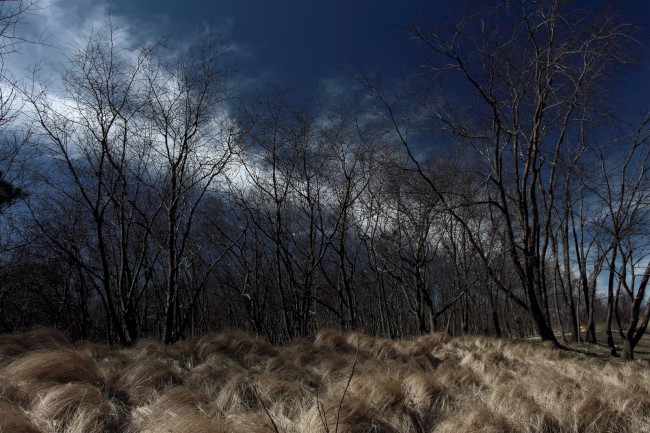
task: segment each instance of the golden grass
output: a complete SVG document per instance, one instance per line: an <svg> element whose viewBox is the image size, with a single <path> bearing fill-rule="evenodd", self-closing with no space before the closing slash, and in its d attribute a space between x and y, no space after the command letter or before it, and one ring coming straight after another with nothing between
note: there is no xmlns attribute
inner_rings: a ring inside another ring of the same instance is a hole
<svg viewBox="0 0 650 433"><path fill-rule="evenodd" d="M131 364L126 366L121 372L121 376L117 381L116 386L126 392L132 404L143 404L147 402L158 394L163 392L175 385L182 382L179 376L181 370L172 361L155 358L151 359L139 358Z"/></svg>
<svg viewBox="0 0 650 433"><path fill-rule="evenodd" d="M217 417L210 416L206 411L209 400L206 395L197 389L184 386L177 386L169 389L149 404L135 408L132 414L132 421L128 431L133 432L148 432L155 433L159 432L200 433L224 432L223 422Z"/></svg>
<svg viewBox="0 0 650 433"><path fill-rule="evenodd" d="M212 354L217 353L227 356L236 361L243 366L252 367L260 361L277 354L277 350L270 344L266 341L259 338L253 337L241 331L232 331L227 333L215 334L210 334L203 337L196 342L196 355L198 360L202 362L206 361Z"/></svg>
<svg viewBox="0 0 650 433"><path fill-rule="evenodd" d="M42 392L32 404L32 416L36 423L41 426L43 431L55 433L62 431L69 433L98 433L115 430L119 424L120 416L118 408L107 399L97 387L83 383L70 383L56 385Z"/></svg>
<svg viewBox="0 0 650 433"><path fill-rule="evenodd" d="M2 369L0 373L4 378L15 380L46 380L63 383L76 381L94 383L98 381L100 377L98 369L92 359L77 352L71 351L50 351L48 352L36 352L24 355Z"/></svg>
<svg viewBox="0 0 650 433"><path fill-rule="evenodd" d="M22 353L43 350L72 349L72 345L68 339L58 330L46 328L39 328L20 334L6 334L0 335L0 364L4 364L10 361Z"/></svg>
<svg viewBox="0 0 650 433"><path fill-rule="evenodd" d="M128 349L111 349L90 343L78 344L76 350L58 333L39 329L37 334L0 336L0 352L4 357L0 367L0 432L47 433L156 433L160 432L215 433L261 432L282 433L320 432L325 433L556 432L650 432L650 367L645 360L628 363L584 356L538 344L469 336L454 338L438 333L400 341L377 339L361 333L344 334L330 329L319 332L312 342L299 340L285 347L274 347L264 340L239 332L213 334L168 346L146 339Z"/></svg>

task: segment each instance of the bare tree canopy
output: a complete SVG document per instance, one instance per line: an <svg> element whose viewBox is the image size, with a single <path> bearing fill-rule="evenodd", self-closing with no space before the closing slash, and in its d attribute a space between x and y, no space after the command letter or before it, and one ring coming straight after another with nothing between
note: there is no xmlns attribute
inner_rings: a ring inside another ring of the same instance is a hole
<svg viewBox="0 0 650 433"><path fill-rule="evenodd" d="M100 338L127 346L149 336L171 344L190 335L232 328L251 331L279 344L314 335L327 325L395 338L438 331L517 338L534 336L558 346L606 338L610 353L630 360L650 321L647 287L649 279L648 116L623 119L618 99L626 74L641 61L639 30L607 11L566 1L541 0L476 3L455 21L419 21L408 30L415 58L401 78L364 74L348 78L343 90L325 86L311 92L260 85L256 79L236 73L237 57L246 51L208 28L178 40L129 38L120 18L109 15L68 44L56 74L36 68L18 84L7 73L0 89L0 330L13 331L44 324L67 329L74 338ZM16 27L37 3L0 1L0 59L9 58L23 40Z"/></svg>

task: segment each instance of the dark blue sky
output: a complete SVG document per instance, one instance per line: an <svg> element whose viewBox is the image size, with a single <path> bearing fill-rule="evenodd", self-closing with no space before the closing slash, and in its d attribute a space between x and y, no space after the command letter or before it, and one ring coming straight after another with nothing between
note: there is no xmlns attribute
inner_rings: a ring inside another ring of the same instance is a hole
<svg viewBox="0 0 650 433"><path fill-rule="evenodd" d="M367 72L395 73L414 61L415 44L408 40L405 29L423 17L434 22L449 20L460 11L454 9L454 0L181 0L113 0L113 13L126 21L135 30L180 38L199 30L205 25L211 25L223 32L225 38L236 45L237 68L245 77L261 84L270 83L297 88L312 87L325 82L334 83L361 69ZM577 5L605 4L616 13L624 15L640 27L650 26L650 0L578 0ZM645 101L650 87L650 69L646 63L635 74L628 76L621 92L628 92L630 103L649 106ZM649 50L647 46L642 48L642 57L647 63Z"/></svg>
<svg viewBox="0 0 650 433"><path fill-rule="evenodd" d="M11 70L18 70L43 59L46 66L56 67L72 44L83 43L81 36L91 28L105 25L109 4L114 22L124 31L124 37L135 40L165 35L179 41L194 34L207 25L219 30L225 39L233 44L236 67L246 81L262 86L268 83L296 89L312 88L317 85L341 83L350 78L348 73L362 71L391 74L408 67L415 58L416 44L409 40L404 29L425 16L432 22L448 21L454 13L452 5L462 3L449 0L136 0L43 0L44 8L27 19L26 31L34 37L43 33L51 46L22 46L20 54L9 59ZM650 0L577 0L578 5L605 4L642 28L641 34L650 34ZM638 68L637 72L626 77L627 83L620 89L632 103L650 105L646 100L650 89L649 36L640 49L640 56L645 63ZM470 0L480 2L499 0Z"/></svg>
<svg viewBox="0 0 650 433"><path fill-rule="evenodd" d="M447 16L450 12L450 1L344 0L188 0L182 1L160 0L115 0L113 10L115 14L126 17L141 28L148 28L152 22L157 23L159 31L178 38L207 24L222 30L227 38L239 47L238 64L241 71L248 75L284 85L304 86L317 84L322 79L343 74L358 67L371 70L390 70L402 65L407 58L404 53L414 48L405 35L404 29L418 19L422 14Z"/></svg>

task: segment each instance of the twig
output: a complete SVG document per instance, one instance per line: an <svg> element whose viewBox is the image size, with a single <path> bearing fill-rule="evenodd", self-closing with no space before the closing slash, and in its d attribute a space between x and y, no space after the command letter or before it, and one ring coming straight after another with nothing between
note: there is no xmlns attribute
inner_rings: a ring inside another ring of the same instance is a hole
<svg viewBox="0 0 650 433"><path fill-rule="evenodd" d="M359 343L357 340L357 346L356 351L355 358L352 365L351 371L338 407L337 413L335 433L338 433L339 424L340 420L340 415L342 408L343 402L348 391L351 381L352 380L359 355Z"/></svg>
<svg viewBox="0 0 650 433"><path fill-rule="evenodd" d="M320 400L319 398L318 391L316 394L316 406L318 411L319 417L326 433L330 433L330 431L326 416L326 412L324 406Z"/></svg>
<svg viewBox="0 0 650 433"><path fill-rule="evenodd" d="M251 385L256 397L261 404L263 408L273 427L273 429L276 433L280 433L280 431L263 400L260 395L255 385L251 383Z"/></svg>

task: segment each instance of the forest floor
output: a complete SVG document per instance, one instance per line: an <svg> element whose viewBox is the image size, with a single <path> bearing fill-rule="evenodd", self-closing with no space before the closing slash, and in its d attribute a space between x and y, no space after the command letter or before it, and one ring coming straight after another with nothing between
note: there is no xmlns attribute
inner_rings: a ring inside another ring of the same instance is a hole
<svg viewBox="0 0 650 433"><path fill-rule="evenodd" d="M566 340L562 340L560 334L558 337L563 345L564 345L579 356L591 357L595 360L608 361L617 361L621 358L611 356L609 350L607 343L607 337L601 326L597 326L596 338L597 344L571 342L571 338L570 334L566 334ZM650 337L647 332L641 339L635 348L634 353L634 358L638 360L650 361ZM613 337L618 356L620 357L623 349L623 342L617 329L613 331Z"/></svg>
<svg viewBox="0 0 650 433"><path fill-rule="evenodd" d="M587 350L581 345L562 351L536 341L517 341L474 336L450 337L440 332L402 340L377 339L360 333L344 334L335 330L323 330L312 340L299 340L281 348L242 332L212 334L167 346L153 340L143 340L129 348L115 348L87 342L73 345L58 331L43 329L15 335L0 335L0 432L25 433L263 433L308 433L577 432L650 432L650 363L642 358L629 363L599 355L600 345ZM638 354L647 357L647 339Z"/></svg>

